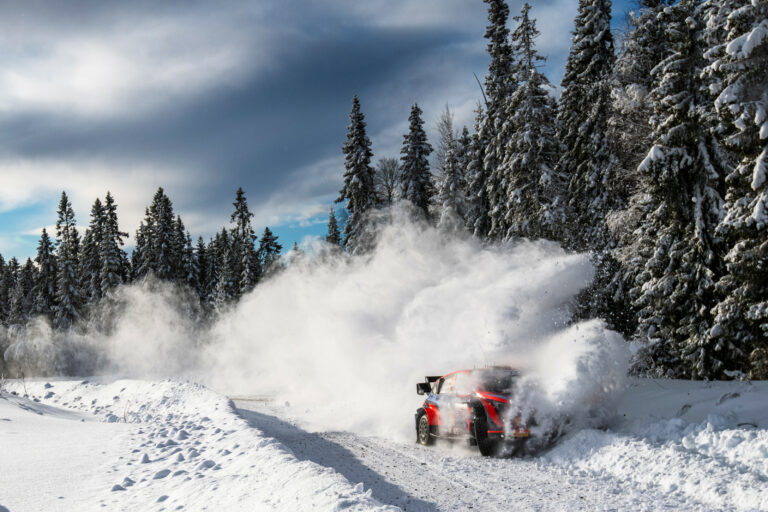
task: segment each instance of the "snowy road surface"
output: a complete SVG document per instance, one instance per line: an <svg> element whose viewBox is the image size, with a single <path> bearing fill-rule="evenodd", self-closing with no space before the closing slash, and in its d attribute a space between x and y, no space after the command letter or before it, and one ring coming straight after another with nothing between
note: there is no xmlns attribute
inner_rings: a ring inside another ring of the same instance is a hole
<svg viewBox="0 0 768 512"><path fill-rule="evenodd" d="M465 510L495 511L522 510L671 510L713 510L695 500L641 488L608 476L587 474L575 475L555 465L543 463L538 459L490 459L481 457L477 451L463 446L442 445L426 448L414 443L406 444L345 432L307 432L283 417L288 415L286 408L262 401L241 401L235 401L239 413L268 437L273 437L290 449L301 460L308 460L335 470L352 482L362 482L378 501L399 507L407 511L442 511Z"/></svg>
<svg viewBox="0 0 768 512"><path fill-rule="evenodd" d="M88 510L227 510L453 511L458 510L701 510L768 511L768 383L697 383L674 381L636 381L627 392L616 422L609 431L585 430L572 433L545 455L522 459L487 459L468 447L444 444L426 449L414 443L342 431L312 430L299 408L262 400L231 400L200 385L186 382L94 379L26 382L27 398L22 383L12 382L0 396L0 512Z"/></svg>

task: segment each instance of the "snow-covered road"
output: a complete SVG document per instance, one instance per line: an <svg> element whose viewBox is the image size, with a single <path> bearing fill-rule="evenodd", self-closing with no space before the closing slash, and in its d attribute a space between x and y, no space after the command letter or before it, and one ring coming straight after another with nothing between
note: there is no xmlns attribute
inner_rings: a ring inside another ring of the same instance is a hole
<svg viewBox="0 0 768 512"><path fill-rule="evenodd" d="M657 510L664 508L671 510L713 510L695 500L673 494L667 495L604 475L583 474L576 475L559 466L543 462L538 458L516 459L491 459L481 457L476 449L444 443L427 449L415 443L406 444L347 432L309 432L299 427L290 418L290 408L261 400L235 400L238 413L266 435L276 439L287 447L301 460L308 460L335 470L352 482L362 482L378 501L410 511L500 510Z"/></svg>
<svg viewBox="0 0 768 512"><path fill-rule="evenodd" d="M51 510L306 510L383 511L528 510L683 510L768 511L768 383L695 383L679 381L634 381L626 393L611 431L585 430L572 432L547 454L524 459L488 459L466 446L440 444L426 449L413 442L370 436L365 433L313 428L303 409L279 400L231 400L198 384L188 382L92 379L10 383L0 395L0 512Z"/></svg>

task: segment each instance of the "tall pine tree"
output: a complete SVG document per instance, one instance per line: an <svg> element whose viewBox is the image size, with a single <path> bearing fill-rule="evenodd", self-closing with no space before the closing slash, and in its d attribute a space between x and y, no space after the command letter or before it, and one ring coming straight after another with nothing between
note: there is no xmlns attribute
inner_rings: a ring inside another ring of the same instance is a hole
<svg viewBox="0 0 768 512"><path fill-rule="evenodd" d="M429 156L432 151L432 147L427 141L427 135L423 128L422 111L417 104L413 104L409 118L409 132L405 134L401 154L401 197L409 201L428 218L429 214L429 209L434 191L432 184L432 179L429 168Z"/></svg>
<svg viewBox="0 0 768 512"><path fill-rule="evenodd" d="M728 251L725 257L727 272L717 285L721 299L714 310L716 324L713 333L716 348L733 344L732 355L725 363L732 370L739 369L755 378L768 378L768 195L768 70L768 3L764 1L737 0L714 5L712 14L715 26L724 29L725 37L719 46L708 53L712 61L709 69L721 80L719 93L715 105L722 119L725 143L737 156L738 161L726 178L725 214L716 232L725 239Z"/></svg>
<svg viewBox="0 0 768 512"><path fill-rule="evenodd" d="M546 77L539 72L537 66L545 59L537 54L534 45L539 32L529 15L530 5L525 3L521 15L514 18L519 23L511 37L518 86L505 103L504 110L511 133L506 143L499 171L504 175L507 186L505 193L504 217L496 221L504 230L501 234L504 238L517 237L558 239L564 222L564 177L554 168L561 148L555 137L555 112L553 100L546 89L550 85Z"/></svg>
<svg viewBox="0 0 768 512"><path fill-rule="evenodd" d="M610 80L614 58L614 43L610 28L611 14L611 0L580 0L570 52L567 60L558 114L558 138L566 147L559 160L559 170L568 178L569 218L567 229L570 246L576 250L602 249L609 245L606 235L605 218L612 207L611 188L614 184L612 174L614 164L610 151L610 144L608 138L608 122L611 111Z"/></svg>
<svg viewBox="0 0 768 512"><path fill-rule="evenodd" d="M61 329L69 329L80 317L83 301L78 273L79 249L79 236L73 210L66 193L62 192L58 210L58 219L56 224L57 244L57 251L56 258L58 266L57 270L56 303L54 315L54 325Z"/></svg>
<svg viewBox="0 0 768 512"><path fill-rule="evenodd" d="M645 262L634 291L639 312L638 336L650 343L638 357L639 365L646 364L655 374L699 378L716 378L723 376L725 358L735 348L728 342L720 343L712 339L713 318L710 312L715 302L714 284L721 270L714 230L720 218L721 198L719 193L723 172L722 153L708 127L704 113L711 104L711 99L701 79L704 50L701 38L703 25L697 0L682 0L661 13L667 28L671 53L654 71L658 76L657 85L651 93L654 105L653 123L655 144L639 167L643 191L648 194L648 208L633 249Z"/></svg>
<svg viewBox="0 0 768 512"><path fill-rule="evenodd" d="M358 97L354 96L348 129L347 138L342 150L345 156L344 184L336 202L344 202L349 214L344 232L344 246L353 253L367 248L369 244L366 238L366 230L367 214L370 209L376 206L377 202L374 173L371 163L373 153L371 149L371 142L366 133L366 124L360 108ZM266 273L266 268L262 267Z"/></svg>
<svg viewBox="0 0 768 512"><path fill-rule="evenodd" d="M36 261L39 270L34 288L33 314L42 315L52 322L54 316L56 300L56 296L57 264L52 241L51 241L45 228L43 228L37 251Z"/></svg>

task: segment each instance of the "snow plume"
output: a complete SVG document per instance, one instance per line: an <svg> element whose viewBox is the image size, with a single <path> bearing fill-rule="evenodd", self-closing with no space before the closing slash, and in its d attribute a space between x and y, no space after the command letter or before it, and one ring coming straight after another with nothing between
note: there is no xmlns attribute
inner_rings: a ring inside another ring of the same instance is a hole
<svg viewBox="0 0 768 512"><path fill-rule="evenodd" d="M79 334L56 334L42 323L14 342L6 353L19 361L41 351L50 357L40 359L53 371L82 374L95 371L138 377L191 377L229 395L271 395L294 406L295 417L311 428L347 429L405 439L413 436L413 414L422 401L413 386L427 375L441 375L457 369L509 364L523 369L527 412L535 410L539 425L555 423L555 411L563 411L570 417L593 412L600 396L619 388L627 367L623 340L596 321L570 325L571 300L591 279L592 269L587 255L568 254L555 243L522 241L501 245L484 245L471 237L411 221L407 212L397 209L389 213L390 221L379 223L377 249L364 256L337 255L321 248L291 262L286 269L265 281L208 327L188 319L198 314L176 289L150 281L121 288L111 306L96 315L102 327Z"/></svg>
<svg viewBox="0 0 768 512"><path fill-rule="evenodd" d="M79 325L69 331L56 331L42 318L35 319L24 329L13 327L2 334L7 346L3 354L12 377L24 372L28 375L50 375L59 374L84 376L100 373L147 377L178 377L196 373L199 345L205 340L205 333L193 319L197 316L194 301L184 290L148 278L139 283L118 288L108 300L104 300L90 315L89 325Z"/></svg>
<svg viewBox="0 0 768 512"><path fill-rule="evenodd" d="M413 435L413 414L422 401L415 393L415 383L427 376L491 364L513 364L530 370L528 379L539 386L533 407L542 412L565 406L568 413L584 408L599 392L617 389L627 368L623 341L596 321L570 326L570 300L589 282L592 272L588 256L568 254L552 242L518 242L502 246L483 246L477 240L409 221L405 213L395 211L393 221L381 227L377 249L369 256L296 265L259 287L215 325L205 361L211 365L211 384L238 395L259 394L272 395L294 407L296 418L313 428L346 429L410 439Z"/></svg>

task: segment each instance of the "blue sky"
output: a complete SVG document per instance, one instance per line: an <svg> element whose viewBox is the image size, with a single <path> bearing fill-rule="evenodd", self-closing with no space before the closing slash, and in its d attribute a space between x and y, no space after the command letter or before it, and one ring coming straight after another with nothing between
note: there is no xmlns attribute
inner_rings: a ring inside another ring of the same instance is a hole
<svg viewBox="0 0 768 512"><path fill-rule="evenodd" d="M447 103L455 111L457 123L470 125L479 93L473 74L483 77L487 64L483 35L487 8L480 0L276 0L212 2L106 2L90 0L28 2L0 1L0 252L7 258L33 256L41 227L55 224L58 198L63 189L71 196L79 225L87 225L91 202L110 190L117 200L121 227L133 234L156 188L163 185L193 236L209 237L228 222L235 190L244 187L258 233L268 224L286 246L324 232L328 209L341 185L343 144L352 94L359 94L377 157L398 155L411 104L420 103L432 135L435 121ZM539 50L549 58L545 70L554 84L560 82L578 0L538 0L531 2L540 29ZM619 29L633 0L614 1L614 25ZM522 2L509 1L511 12L517 13Z"/></svg>

